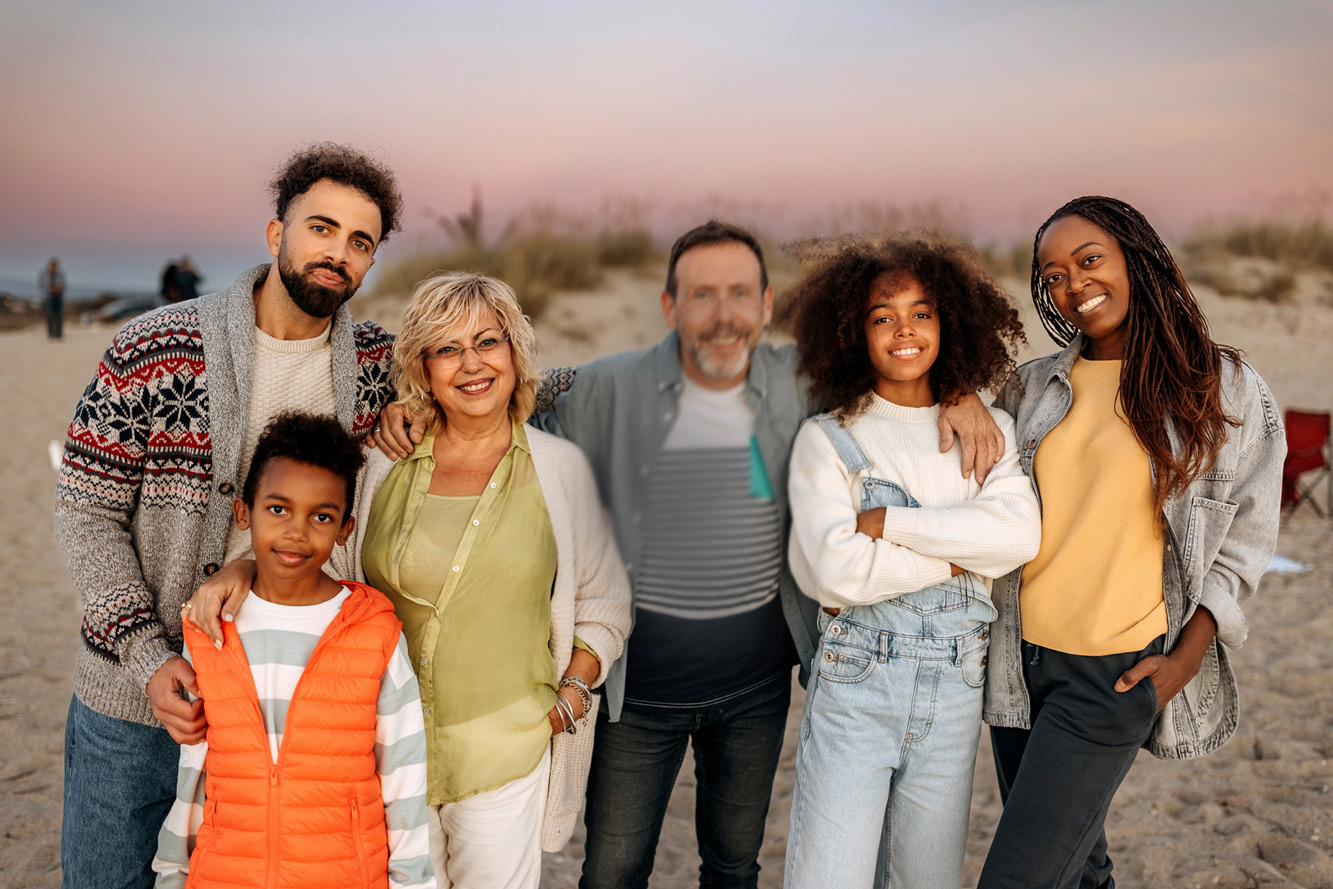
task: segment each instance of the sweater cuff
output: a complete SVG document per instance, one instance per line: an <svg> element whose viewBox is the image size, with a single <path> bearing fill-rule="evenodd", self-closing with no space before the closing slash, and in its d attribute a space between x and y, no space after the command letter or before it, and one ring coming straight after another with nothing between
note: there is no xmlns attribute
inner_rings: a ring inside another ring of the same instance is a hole
<svg viewBox="0 0 1333 889"><path fill-rule="evenodd" d="M122 640L120 644L119 656L122 666L130 672L140 687L146 690L147 683L163 664L172 658L182 656L168 645L161 634L161 625L145 626L142 631ZM158 632L153 632L155 626Z"/></svg>
<svg viewBox="0 0 1333 889"><path fill-rule="evenodd" d="M605 681L609 669L619 655L621 646L617 644L615 635L602 626L592 623L576 625L575 632L576 647L589 651L599 661L599 673L591 687L597 687Z"/></svg>
<svg viewBox="0 0 1333 889"><path fill-rule="evenodd" d="M1236 648L1244 643L1248 635L1248 622L1234 596L1221 584L1210 584L1206 575L1202 585L1198 606L1208 608L1216 623L1217 627L1217 640L1231 648Z"/></svg>
<svg viewBox="0 0 1333 889"><path fill-rule="evenodd" d="M914 547L919 525L920 510L915 508L894 506L885 508L884 528L882 538L896 544L910 549Z"/></svg>

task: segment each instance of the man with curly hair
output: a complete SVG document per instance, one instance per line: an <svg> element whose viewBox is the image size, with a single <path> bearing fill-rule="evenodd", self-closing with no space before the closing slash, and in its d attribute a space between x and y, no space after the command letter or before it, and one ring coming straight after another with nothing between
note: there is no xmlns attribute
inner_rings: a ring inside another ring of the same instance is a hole
<svg viewBox="0 0 1333 889"><path fill-rule="evenodd" d="M55 505L56 534L83 608L82 639L66 729L61 863L64 887L150 887L158 832L174 798L178 745L204 739L202 705L185 701L181 690L196 691L193 671L182 657L181 607L195 588L224 562L250 553L248 534L231 523L231 506L260 432L271 418L290 408L331 415L359 439L392 393L388 375L392 339L374 322L355 323L343 305L361 284L380 244L398 227L403 203L393 175L383 164L350 147L322 142L293 154L271 183L277 211L265 230L273 263L255 266L223 292L161 308L131 322L117 334L77 406L66 440Z"/></svg>

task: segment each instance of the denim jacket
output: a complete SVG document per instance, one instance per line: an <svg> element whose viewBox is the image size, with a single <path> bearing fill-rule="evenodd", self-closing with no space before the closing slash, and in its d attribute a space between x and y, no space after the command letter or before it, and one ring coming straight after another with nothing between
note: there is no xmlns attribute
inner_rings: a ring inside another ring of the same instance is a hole
<svg viewBox="0 0 1333 889"><path fill-rule="evenodd" d="M1237 685L1228 650L1243 644L1249 629L1240 605L1253 595L1274 551L1278 535L1281 470L1286 448L1282 424L1270 390L1248 365L1224 361L1222 376L1223 410L1243 423L1229 432L1213 467L1165 503L1164 595L1167 612L1166 652L1173 648L1182 628L1200 605L1207 607L1217 622L1217 636L1205 655L1198 674L1164 707L1144 747L1158 757L1183 759L1206 755L1221 746L1235 731L1238 719ZM1034 455L1045 435L1063 419L1073 401L1069 373L1086 341L1081 334L1061 352L1026 363L1012 376L995 402L1016 418L1022 467L1032 477ZM1020 567L996 582L992 594L999 616L993 630L983 718L993 726L1030 728L1031 706L1021 664ZM1180 440L1168 423L1168 437L1177 448Z"/></svg>
<svg viewBox="0 0 1333 889"><path fill-rule="evenodd" d="M682 388L679 338L673 330L661 343L644 350L608 356L575 368L549 371L537 404L540 412L529 422L579 445L591 464L603 503L610 509L617 543L634 590L644 542L643 515L647 502L649 475L676 417ZM812 414L805 387L797 381L795 349L761 344L752 355L746 382L746 399L755 411L755 432L780 517L782 541L788 537L790 513L787 491L787 469L795 436L802 421ZM797 651L803 684L818 641L817 604L798 591L784 557L779 589L781 605ZM605 685L609 718L618 721L625 688L626 655L624 651L609 672ZM553 410L545 410L554 391L565 389L555 400Z"/></svg>

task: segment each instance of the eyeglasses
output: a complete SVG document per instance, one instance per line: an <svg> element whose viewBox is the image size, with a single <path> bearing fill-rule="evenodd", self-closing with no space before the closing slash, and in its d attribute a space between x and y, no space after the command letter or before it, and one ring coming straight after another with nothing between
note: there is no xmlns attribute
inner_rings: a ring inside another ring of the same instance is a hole
<svg viewBox="0 0 1333 889"><path fill-rule="evenodd" d="M462 346L454 344L446 344L428 353L427 357L433 358L445 365L456 365L462 362L464 354L470 350L475 352L481 360L509 342L508 335L499 337L485 337L473 346Z"/></svg>

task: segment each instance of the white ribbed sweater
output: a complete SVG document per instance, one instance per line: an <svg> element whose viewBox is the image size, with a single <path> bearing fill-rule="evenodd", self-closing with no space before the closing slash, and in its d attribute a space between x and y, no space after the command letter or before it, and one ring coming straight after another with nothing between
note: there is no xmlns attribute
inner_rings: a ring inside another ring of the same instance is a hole
<svg viewBox="0 0 1333 889"><path fill-rule="evenodd" d="M939 407L907 408L874 396L869 408L846 425L872 466L854 476L848 473L824 429L810 420L801 427L793 447L789 482L792 516L789 555L792 572L803 592L829 608L871 604L948 581L951 563L975 574L988 591L991 581L1036 556L1040 540L1040 510L1031 485L1018 461L1013 418L995 407L990 411L1005 436L1005 453L982 485L962 476L958 446L941 455L938 442ZM921 503L921 508L887 508L882 540L856 533L856 516L861 510L861 480L867 476L897 483Z"/></svg>

